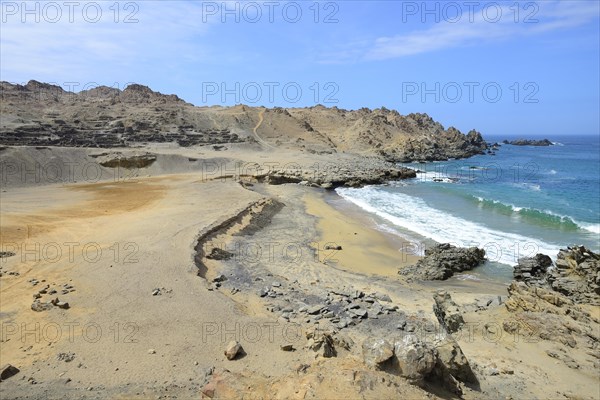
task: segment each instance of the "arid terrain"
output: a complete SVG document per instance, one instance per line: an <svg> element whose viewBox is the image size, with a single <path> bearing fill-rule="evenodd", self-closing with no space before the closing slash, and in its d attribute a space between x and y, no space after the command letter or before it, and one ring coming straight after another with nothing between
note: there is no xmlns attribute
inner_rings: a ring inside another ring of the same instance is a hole
<svg viewBox="0 0 600 400"><path fill-rule="evenodd" d="M463 279L463 272L475 273L486 256L477 250L442 245L414 255L400 237L379 230L375 221L351 204L341 204L332 188L414 178L415 171L397 166L396 161L428 161L467 157L487 151L488 146L479 133L446 129L425 114L402 115L387 109L349 111L335 108L194 107L176 96L157 93L137 84L122 91L103 87L76 94L34 80L25 86L2 83L0 134L0 249L1 399L110 398L382 399L386 398L545 399L600 399L600 257L584 248L565 246L554 262L541 256L520 261L511 283L484 277L476 281Z"/></svg>

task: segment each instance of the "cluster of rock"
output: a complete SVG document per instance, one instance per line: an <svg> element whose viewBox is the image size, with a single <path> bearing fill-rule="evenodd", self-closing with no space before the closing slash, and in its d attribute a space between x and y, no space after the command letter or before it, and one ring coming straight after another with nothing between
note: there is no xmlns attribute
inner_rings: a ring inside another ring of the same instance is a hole
<svg viewBox="0 0 600 400"><path fill-rule="evenodd" d="M320 321L328 321L335 328L341 330L350 326L354 326L367 319L377 319L382 316L394 313L399 315L398 320L402 320L403 313L398 311L398 306L391 304L391 299L388 295L380 293L365 294L364 292L356 290L332 290L321 304L310 305L304 304L297 308L290 305L283 306L277 305L268 305L267 309L272 312L279 313L280 317L287 321L295 319L302 322L313 323ZM281 283L260 290L260 296L274 298L290 294L281 288Z"/></svg>
<svg viewBox="0 0 600 400"><path fill-rule="evenodd" d="M50 295L48 296L56 295L60 291L64 295L68 294L76 290L70 283L66 283L59 287L52 287L48 284L33 294L34 301L31 306L31 310L38 312L46 311L56 307L63 309L69 309L70 307L69 303L64 301L60 301L58 297L46 302L42 302L43 295ZM27 281L33 285L31 286L36 286L41 282L34 278ZM41 281L45 283L45 280Z"/></svg>
<svg viewBox="0 0 600 400"><path fill-rule="evenodd" d="M503 329L509 333L522 335L526 337L554 341L572 348L582 345L592 350L588 353L598 359L594 362L600 367L600 357L596 351L600 343L600 318L589 310L589 306L600 306L600 256L582 246L575 246L560 250L556 262L556 267L552 268L548 257L540 254L530 258L520 259L514 273L515 279L508 288L509 296L504 305L512 316L503 322ZM571 368L578 368L575 363L569 362L569 358L561 357ZM559 353L551 353L551 357L557 358Z"/></svg>
<svg viewBox="0 0 600 400"><path fill-rule="evenodd" d="M559 250L555 264L556 268L551 268L552 260L546 255L538 254L534 257L520 259L518 265L514 267L514 276L515 280L523 282L530 286L534 286L558 292L564 295L577 304L585 304L600 305L600 255L594 253L581 245Z"/></svg>
<svg viewBox="0 0 600 400"><path fill-rule="evenodd" d="M478 381L469 363L457 342L447 332L437 332L427 335L422 335L411 333L405 333L391 340L377 337L366 339L362 345L363 358L366 364L376 368L399 374L415 384L420 385L427 381L437 382L450 391L457 394L462 394L461 382L470 385L477 385ZM422 327L419 331L425 332L428 321L411 315L412 320Z"/></svg>
<svg viewBox="0 0 600 400"><path fill-rule="evenodd" d="M534 139L518 139L511 141L505 140L504 139L503 144L508 144L518 146L549 146L554 145L552 144L554 143L547 139L536 140Z"/></svg>
<svg viewBox="0 0 600 400"><path fill-rule="evenodd" d="M398 271L399 274L422 280L445 280L457 273L471 270L481 264L485 261L485 250L476 247L466 248L461 248L445 243L447 244L439 244L425 250L425 257L421 258L415 265L408 266L403 268Z"/></svg>

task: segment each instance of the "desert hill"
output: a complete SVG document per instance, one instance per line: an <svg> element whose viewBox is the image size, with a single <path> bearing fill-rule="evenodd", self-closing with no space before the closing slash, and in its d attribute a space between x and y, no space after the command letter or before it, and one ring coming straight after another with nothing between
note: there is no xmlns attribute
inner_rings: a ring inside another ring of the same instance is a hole
<svg viewBox="0 0 600 400"><path fill-rule="evenodd" d="M220 145L243 142L265 148L283 148L321 154L340 152L381 156L390 161L444 160L450 158L462 158L481 153L488 147L480 133L474 130L465 135L453 127L445 128L425 113L402 115L397 111L384 108L351 110L319 105L307 108L269 108L240 105L229 107L198 107L186 102L175 95L166 95L156 92L145 86L133 84L123 90L102 86L77 93L68 92L58 86L31 80L24 86L0 81L2 120L0 124L0 145L14 145L96 147L136 147L145 143L170 143L185 147L200 145Z"/></svg>

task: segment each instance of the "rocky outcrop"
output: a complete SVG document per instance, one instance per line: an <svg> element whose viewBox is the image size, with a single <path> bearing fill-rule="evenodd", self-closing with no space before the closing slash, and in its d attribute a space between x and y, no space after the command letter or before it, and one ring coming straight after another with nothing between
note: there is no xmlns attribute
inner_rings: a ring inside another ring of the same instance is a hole
<svg viewBox="0 0 600 400"><path fill-rule="evenodd" d="M425 256L414 265L408 266L400 270L399 274L423 280L446 280L456 273L471 270L485 261L485 250L474 247L468 248L461 248L453 246L449 244L440 244L425 250Z"/></svg>
<svg viewBox="0 0 600 400"><path fill-rule="evenodd" d="M460 329L465 322L463 318L462 313L458 306L451 298L450 294L445 291L439 291L434 296L434 300L433 311L441 325L445 328L448 333L455 333Z"/></svg>
<svg viewBox="0 0 600 400"><path fill-rule="evenodd" d="M554 144L549 140L547 139L536 140L532 139L518 139L512 141L504 140L503 143L518 146L550 146Z"/></svg>
<svg viewBox="0 0 600 400"><path fill-rule="evenodd" d="M600 257L583 246L575 246L560 250L556 262L556 267L552 267L548 257L540 254L532 258L521 259L515 269L515 279L508 288L509 296L505 303L505 307L511 314L503 323L503 329L512 334L523 336L530 340L546 340L553 341L572 348L584 346L592 350L597 349L600 344L600 319L589 307L597 307L600 303L599 285L600 281Z"/></svg>
<svg viewBox="0 0 600 400"><path fill-rule="evenodd" d="M364 158L360 165L349 162L342 162L334 168L314 169L303 170L296 168L273 170L258 173L249 177L259 182L264 182L269 184L276 185L291 183L297 183L314 187L320 187L328 190L332 190L338 187L361 187L365 185L383 184L391 181L414 178L416 177L416 171L408 168L398 167L391 163L371 158Z"/></svg>
<svg viewBox="0 0 600 400"><path fill-rule="evenodd" d="M543 285L546 278L546 274L549 267L552 266L552 261L549 256L542 254L538 254L533 257L520 258L518 261L518 265L515 266L513 272L514 280L521 281L531 284L536 284Z"/></svg>
<svg viewBox="0 0 600 400"><path fill-rule="evenodd" d="M574 246L560 251L557 256L556 264L556 268L549 271L547 279L552 289L566 296L579 304L585 304L600 305L600 255L593 252L582 246Z"/></svg>
<svg viewBox="0 0 600 400"><path fill-rule="evenodd" d="M520 259L518 265L514 267L514 274L515 280L524 282L528 285L560 293L576 304L585 304L600 305L600 255L582 246L575 246L562 249L558 253L555 268L549 268L553 265L550 257L539 253L534 257Z"/></svg>
<svg viewBox="0 0 600 400"><path fill-rule="evenodd" d="M456 394L462 394L461 382L470 385L477 385L478 381L469 363L457 342L448 334L444 332L433 332L429 334L421 334L416 332L425 332L427 321L412 316L411 320L419 326L415 331L389 340L382 338L369 338L364 341L362 347L363 359L366 364L372 367L400 375L416 385L422 385L426 382L433 382Z"/></svg>

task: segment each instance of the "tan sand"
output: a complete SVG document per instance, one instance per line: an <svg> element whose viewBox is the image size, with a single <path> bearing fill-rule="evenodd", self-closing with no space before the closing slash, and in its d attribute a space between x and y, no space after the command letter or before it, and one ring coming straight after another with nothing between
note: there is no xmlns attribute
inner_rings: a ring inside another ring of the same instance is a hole
<svg viewBox="0 0 600 400"><path fill-rule="evenodd" d="M366 274L372 274L397 278L397 271L401 266L414 264L420 257L402 252L403 242L401 238L377 230L374 222L364 215L347 210L343 213L326 202L323 197L316 192L312 192L305 196L306 211L318 218L318 228L321 234L317 242L321 261L340 269ZM325 250L326 245L341 246L343 250Z"/></svg>
<svg viewBox="0 0 600 400"><path fill-rule="evenodd" d="M286 321L270 309L272 299L259 297L255 289L245 290L241 280L239 293L212 289L210 282L198 277L193 250L201 232L224 221L263 198L275 198L286 205L261 232L247 238L231 236L249 222L247 218L222 235L227 243L236 240L251 242L336 242L342 249L321 262L310 256L294 264L281 259L263 260L255 266L237 263L241 277L255 267L261 285L269 285L276 280L306 296L323 298L333 289L347 288L388 294L404 312L421 312L433 321L432 293L447 286L458 304L467 304L487 294L501 294L502 285L473 282L423 285L404 281L396 274L403 261L414 263L417 258L400 253L401 239L378 230L370 218L349 208L338 209L330 204L322 190L296 185L256 185L248 191L233 179L204 179L195 172L114 182L11 188L2 193L0 229L2 243L14 242L21 246L42 246L30 257L17 256L1 259L3 272L14 271L21 275L0 277L1 362L18 366L22 372L0 384L1 398L155 398L167 396L199 399L207 369L229 370L222 393L251 398L436 398L398 376L365 367L360 357L363 337L351 329L342 331L356 342L351 352L341 349L336 359L315 358L315 352L304 348L306 330L316 325L299 318ZM468 331L463 329L460 345L482 380L482 391L467 391L464 398L567 398L596 398L598 381L584 343L570 351L582 369L572 369L544 353L558 345L551 341L514 342L508 334L495 343L485 339L481 330L491 320L499 324L505 316L500 308L492 313L466 313L465 319L478 327L474 340L466 340ZM32 295L48 284L60 290L55 296L43 295L42 302L57 297L70 303L70 310L31 311ZM289 154L238 152L244 161L311 161L306 153L296 160ZM238 360L227 361L222 350L232 338L241 341L248 355ZM285 352L279 347L290 340L281 330L292 323L300 324L302 335L293 343L297 351ZM270 337L264 328L258 340L251 339L244 328L275 323L275 335ZM64 253L55 261L42 256L43 247L56 242ZM224 262L213 260L208 263L209 279L227 270ZM485 372L491 364L513 372L488 377ZM61 353L75 353L75 360L66 363L56 357ZM60 291L63 284L72 284L76 290L64 296ZM74 258L70 259L66 242L76 242ZM98 246L103 254L98 260L91 260ZM200 156L191 149L184 150L185 156ZM87 254L81 251L86 243L94 246ZM155 287L164 290L160 296L151 295ZM55 327L62 329L60 338L52 334ZM377 324L377 320L366 319L362 324ZM34 287L28 280L34 278L41 282ZM304 373L296 372L301 365L308 365ZM207 335L207 327L218 329Z"/></svg>

